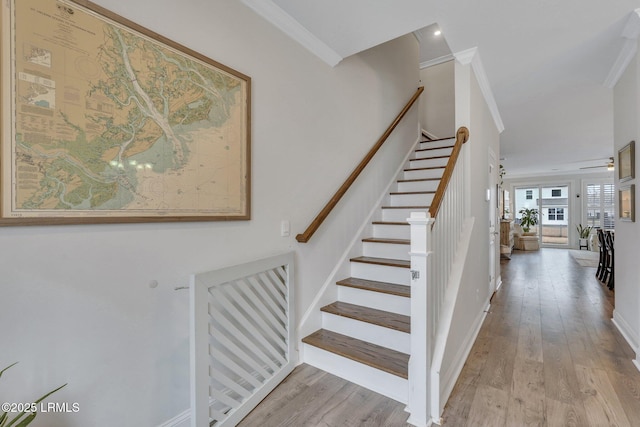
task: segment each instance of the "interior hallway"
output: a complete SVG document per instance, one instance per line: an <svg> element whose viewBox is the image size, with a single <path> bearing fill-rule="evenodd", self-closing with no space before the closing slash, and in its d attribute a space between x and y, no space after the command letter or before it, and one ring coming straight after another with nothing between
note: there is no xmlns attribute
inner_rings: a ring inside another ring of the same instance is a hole
<svg viewBox="0 0 640 427"><path fill-rule="evenodd" d="M640 373L633 364L634 353L612 323L613 293L595 279L595 268L581 267L565 249L542 249L535 252L515 251L511 260L502 262L502 286L493 299L490 311L443 413L444 426L508 426L640 426ZM367 426L404 427L407 417L403 405L306 365L301 365L242 422L239 426L322 426L326 427Z"/></svg>
<svg viewBox="0 0 640 427"><path fill-rule="evenodd" d="M510 261L502 261L502 286L492 301L490 311L443 414L446 426L640 426L640 373L631 362L635 354L611 321L614 301L613 293L595 279L595 268L580 266L565 249L542 249L535 252L515 251Z"/></svg>

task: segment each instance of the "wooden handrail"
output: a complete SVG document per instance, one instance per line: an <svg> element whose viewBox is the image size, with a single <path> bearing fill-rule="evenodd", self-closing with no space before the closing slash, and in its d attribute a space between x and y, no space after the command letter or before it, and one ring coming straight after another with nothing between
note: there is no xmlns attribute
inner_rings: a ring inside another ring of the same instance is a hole
<svg viewBox="0 0 640 427"><path fill-rule="evenodd" d="M330 213L374 156L388 138L392 132L413 105L424 90L424 87L419 87L412 97L367 154L349 176L339 189L315 218L303 233L296 236L296 240L301 243L306 243L317 230Z"/></svg>
<svg viewBox="0 0 640 427"><path fill-rule="evenodd" d="M436 218L446 190L452 175L460 152L463 144L467 142L469 138L469 130L463 126L458 129L456 133L456 141L453 149L440 181L437 189L429 209L430 217Z"/></svg>

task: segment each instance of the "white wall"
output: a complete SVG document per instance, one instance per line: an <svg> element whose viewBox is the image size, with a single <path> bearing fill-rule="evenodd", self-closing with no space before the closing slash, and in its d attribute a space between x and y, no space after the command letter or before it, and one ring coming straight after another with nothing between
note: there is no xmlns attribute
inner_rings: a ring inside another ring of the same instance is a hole
<svg viewBox="0 0 640 427"><path fill-rule="evenodd" d="M470 138L466 144L469 151L464 161L470 173L470 216L475 217L475 223L471 239L467 263L465 267L441 370L441 376L446 380L448 373L452 373L461 366L456 366L470 349L481 320L490 298L489 285L490 268L494 268L494 275L499 270L499 238L494 246L496 265L489 267L489 204L486 200L486 191L489 187L488 158L491 149L499 159L499 134L492 116L470 65L462 65L456 62L456 127L467 126L470 132ZM493 172L495 182L499 182L497 164ZM466 104L471 106L460 111L459 107Z"/></svg>
<svg viewBox="0 0 640 427"><path fill-rule="evenodd" d="M425 90L420 102L420 120L422 129L428 132L432 137L439 138L443 138L455 136L455 100L454 67L455 61L449 61L444 63L429 67L420 70L420 84L424 86Z"/></svg>
<svg viewBox="0 0 640 427"><path fill-rule="evenodd" d="M40 414L33 426L153 426L172 418L188 408L188 291L173 288L187 285L190 274L239 263L293 249L297 252L297 313L301 317L417 136L418 113L415 107L374 161L375 171L367 171L310 243L302 245L294 241L386 128L418 86L418 48L414 36L407 36L347 59L332 69L237 1L159 0L155 2L99 0L98 4L252 77L252 220L247 222L136 224L0 228L0 323L3 327L0 343L0 365L21 361L0 380L0 392L5 400L28 401L61 383L70 383L52 401L79 402L79 414ZM280 237L280 221L291 220L291 237ZM160 285L153 290L147 284L156 279Z"/></svg>
<svg viewBox="0 0 640 427"><path fill-rule="evenodd" d="M623 333L635 350L640 362L640 297L640 266L638 262L638 254L640 250L640 231L639 218L634 222L627 222L619 221L616 217L615 256L615 301L614 322ZM636 55L614 89L614 154L632 140L639 141L640 131L640 55ZM636 211L640 208L638 196L638 187L640 183L637 177L638 168L636 165L636 178L621 184L616 177L616 191L622 185L636 184ZM638 143L636 141L636 153L635 164L638 165Z"/></svg>

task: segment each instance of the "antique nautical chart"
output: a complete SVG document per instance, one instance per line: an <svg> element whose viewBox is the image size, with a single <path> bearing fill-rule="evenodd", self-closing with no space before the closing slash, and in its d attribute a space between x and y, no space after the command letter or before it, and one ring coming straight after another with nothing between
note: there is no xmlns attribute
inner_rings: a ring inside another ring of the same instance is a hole
<svg viewBox="0 0 640 427"><path fill-rule="evenodd" d="M59 217L226 217L247 218L249 194L249 78L199 55L195 56L171 44L108 18L104 14L69 1L43 0L13 0L2 3L3 64L2 218Z"/></svg>

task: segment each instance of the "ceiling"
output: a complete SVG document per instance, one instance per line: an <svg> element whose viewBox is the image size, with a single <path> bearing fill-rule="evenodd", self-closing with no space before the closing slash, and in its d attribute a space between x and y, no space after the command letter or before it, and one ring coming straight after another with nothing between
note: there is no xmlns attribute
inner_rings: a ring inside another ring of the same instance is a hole
<svg viewBox="0 0 640 427"><path fill-rule="evenodd" d="M504 130L501 135L501 161L509 177L607 171L604 167L613 153L613 112L612 71L621 51L629 53L635 46L635 39L640 31L640 19L634 10L640 7L640 0L549 0L527 1L499 0L404 0L400 2L392 0L242 0L249 6L331 65L336 66L342 59L413 31L421 42L421 63L450 50L455 53L477 48ZM433 25L442 29L444 45L438 46L433 36Z"/></svg>

